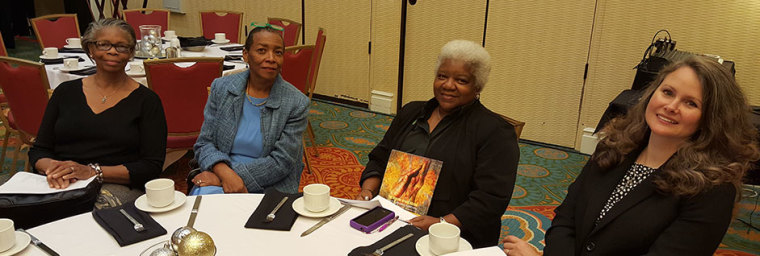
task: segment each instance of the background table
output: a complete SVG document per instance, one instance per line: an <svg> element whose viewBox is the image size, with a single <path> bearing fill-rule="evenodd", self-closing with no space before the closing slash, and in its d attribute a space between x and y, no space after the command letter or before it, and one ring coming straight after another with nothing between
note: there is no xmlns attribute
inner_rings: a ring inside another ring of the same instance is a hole
<svg viewBox="0 0 760 256"><path fill-rule="evenodd" d="M182 51L181 57L223 57L226 55L242 55L242 51L225 51L220 49L219 47L236 46L241 44L233 44L221 45L215 44L207 46L202 52ZM49 82L51 89L55 89L60 83L81 78L86 76L75 75L58 70L59 68L63 67L63 64L49 64L45 66ZM85 60L79 63L79 67L88 66L94 66L95 64L83 53L59 53L59 56L77 56L82 58ZM225 61L223 65L235 65L234 69L226 70L222 73L234 72L233 71L245 69L248 66L242 62L231 62ZM147 80L145 76L134 76L133 78L140 83L147 86ZM143 61L143 59L135 58L134 61ZM191 65L193 63L187 63L185 66ZM129 69L129 65L127 65L125 69Z"/></svg>

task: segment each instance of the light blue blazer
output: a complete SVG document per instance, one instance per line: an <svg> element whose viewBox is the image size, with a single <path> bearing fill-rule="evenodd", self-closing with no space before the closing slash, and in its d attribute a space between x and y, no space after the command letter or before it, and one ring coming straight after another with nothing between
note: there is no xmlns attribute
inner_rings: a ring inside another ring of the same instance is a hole
<svg viewBox="0 0 760 256"><path fill-rule="evenodd" d="M278 76L270 92L269 98L262 109L261 118L261 132L263 139L263 156L245 164L232 164L229 156L237 130L245 99L245 90L249 76L249 70L240 73L215 79L212 83L209 97L204 110L204 120L200 134L194 146L195 157L200 165L201 170L211 170L212 166L219 162L225 162L242 178L249 192L262 192L265 188L272 187L282 192L289 193L297 193L303 168L302 157L302 134L306 128L309 100L305 95L292 85Z"/></svg>

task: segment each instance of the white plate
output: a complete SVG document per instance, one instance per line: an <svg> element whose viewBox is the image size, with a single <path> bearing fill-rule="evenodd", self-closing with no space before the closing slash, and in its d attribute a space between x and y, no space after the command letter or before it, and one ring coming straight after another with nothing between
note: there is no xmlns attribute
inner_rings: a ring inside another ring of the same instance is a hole
<svg viewBox="0 0 760 256"><path fill-rule="evenodd" d="M186 195L179 191L175 191L175 196L174 201L170 205L163 207L156 207L150 206L147 202L147 196L144 194L137 199L134 204L135 204L136 208L145 212L157 213L169 211L175 209L180 206L184 204L186 200Z"/></svg>
<svg viewBox="0 0 760 256"><path fill-rule="evenodd" d="M31 241L31 237L27 234L23 232L17 231L15 231L16 241L14 245L14 246L7 250L0 252L0 256L9 256L17 253L21 251L27 247L30 243Z"/></svg>
<svg viewBox="0 0 760 256"><path fill-rule="evenodd" d="M165 37L161 37L162 40L169 41L172 39L178 39L178 37L168 38L164 36Z"/></svg>
<svg viewBox="0 0 760 256"><path fill-rule="evenodd" d="M51 58L47 57L44 55L40 55L39 58L42 59L51 60L55 60L65 58L65 56L60 55L57 57Z"/></svg>
<svg viewBox="0 0 760 256"><path fill-rule="evenodd" d="M143 71L144 72L134 72L130 70L131 71L126 71L126 73L128 76L137 77L145 76L147 74Z"/></svg>
<svg viewBox="0 0 760 256"><path fill-rule="evenodd" d="M437 255L430 251L429 244L429 235L424 235L426 236L421 237L416 243L415 247L418 254L422 256L433 256ZM459 242L459 246L457 252L459 252L473 250L473 248L469 242L462 238L460 238Z"/></svg>
<svg viewBox="0 0 760 256"><path fill-rule="evenodd" d="M60 71L66 72L77 71L83 70L93 67L88 65L89 66L79 66L76 68L70 69L63 66L56 68Z"/></svg>
<svg viewBox="0 0 760 256"><path fill-rule="evenodd" d="M69 49L82 49L81 45L79 46L64 45L63 47Z"/></svg>
<svg viewBox="0 0 760 256"><path fill-rule="evenodd" d="M330 198L330 202L329 206L326 210L319 212L311 212L305 208L304 203L303 197L300 197L293 202L292 206L295 211L300 215L307 217L318 218L325 217L331 215L335 213L340 209L342 205L341 205L340 201L333 197Z"/></svg>
<svg viewBox="0 0 760 256"><path fill-rule="evenodd" d="M219 40L214 39L210 41L214 42L212 43L219 44L226 44L230 42L230 40L229 39Z"/></svg>

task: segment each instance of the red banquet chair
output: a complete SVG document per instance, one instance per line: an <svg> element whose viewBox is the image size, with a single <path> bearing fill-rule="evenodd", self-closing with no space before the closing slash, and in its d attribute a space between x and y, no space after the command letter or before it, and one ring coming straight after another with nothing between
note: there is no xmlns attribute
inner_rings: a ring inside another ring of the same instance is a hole
<svg viewBox="0 0 760 256"><path fill-rule="evenodd" d="M132 26L139 40L141 36L140 33L139 26L144 25L157 25L161 26L161 36L163 36L165 31L168 30L170 18L170 13L168 10L160 9L149 9L137 9L123 10L123 16L125 21Z"/></svg>
<svg viewBox="0 0 760 256"><path fill-rule="evenodd" d="M298 44L298 38L300 34L301 27L301 23L296 22L288 19L281 18L277 18L269 17L267 22L270 24L279 26L284 29L283 34L284 44L286 47L290 46L294 46Z"/></svg>
<svg viewBox="0 0 760 256"><path fill-rule="evenodd" d="M200 11L200 24L203 37L209 39L214 39L214 33L225 33L230 42L237 43L244 43L240 41L240 33L242 25L242 12L222 11L213 10L215 11Z"/></svg>
<svg viewBox="0 0 760 256"><path fill-rule="evenodd" d="M315 88L319 69L326 39L325 31L321 27L318 31L316 45L307 45L286 47L281 74L284 80L288 81L305 94L311 99ZM308 136L312 146L312 152L319 158L319 153L316 147L315 136L311 123L307 120L307 131L305 136ZM311 174L310 165L310 154L307 153L307 149L305 139L301 139L304 147L304 156L307 167L307 171Z"/></svg>
<svg viewBox="0 0 760 256"><path fill-rule="evenodd" d="M49 97L48 91L49 85L46 71L43 64L15 58L0 56L0 87L7 99L8 111L0 116L6 129L5 137L3 143L1 157L4 161L8 139L12 133L15 133L21 138L22 144L17 148L13 158L13 169L10 174L15 173L17 157L22 147L32 145L40 126ZM24 170L29 170L28 160Z"/></svg>
<svg viewBox="0 0 760 256"><path fill-rule="evenodd" d="M50 47L60 48L66 45L66 38L80 38L80 31L76 14L53 14L30 19L41 48Z"/></svg>
<svg viewBox="0 0 760 256"><path fill-rule="evenodd" d="M148 86L160 97L165 113L168 131L167 146L167 152L171 151L192 149L200 132L203 121L203 113L208 96L208 88L214 79L222 76L223 64L223 58L199 57L193 58L180 58L157 60L148 60L144 62ZM191 66L185 67L176 66L176 63L185 63L194 62Z"/></svg>

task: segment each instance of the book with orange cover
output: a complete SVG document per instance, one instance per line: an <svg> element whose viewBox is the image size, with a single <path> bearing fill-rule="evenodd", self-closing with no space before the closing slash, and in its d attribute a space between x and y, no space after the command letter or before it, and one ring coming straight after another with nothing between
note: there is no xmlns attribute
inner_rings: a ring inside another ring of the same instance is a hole
<svg viewBox="0 0 760 256"><path fill-rule="evenodd" d="M379 194L383 197L408 211L412 212L419 215L426 215L429 208L442 166L442 161L416 155L396 150L393 150L390 155L383 178Z"/></svg>

